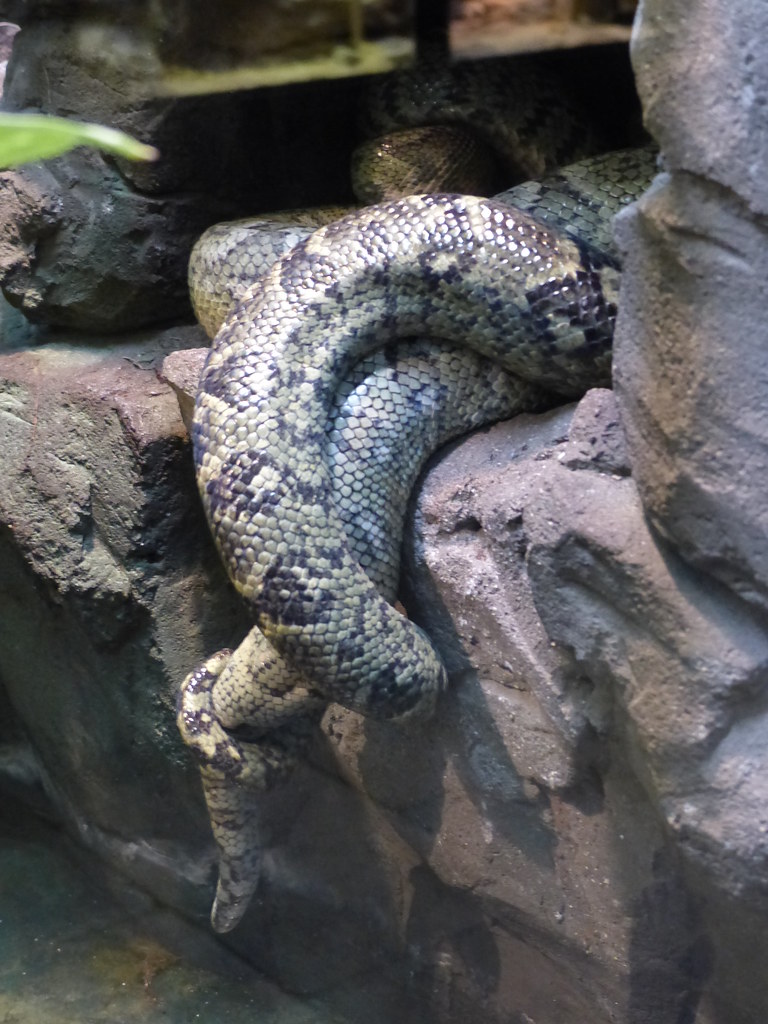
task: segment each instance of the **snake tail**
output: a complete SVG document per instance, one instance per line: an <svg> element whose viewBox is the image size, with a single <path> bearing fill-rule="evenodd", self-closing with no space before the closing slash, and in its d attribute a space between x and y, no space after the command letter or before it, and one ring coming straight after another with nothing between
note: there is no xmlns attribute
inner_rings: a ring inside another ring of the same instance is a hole
<svg viewBox="0 0 768 1024"><path fill-rule="evenodd" d="M260 798L263 792L287 776L304 750L317 722L324 703L300 701L295 690L288 696L293 698L290 718L284 707L282 727L272 728L268 736L254 735L253 740L245 738L250 730L227 729L221 722L222 714L216 710L215 689L224 672L233 661L237 664L240 651L221 650L187 676L181 687L177 720L183 738L199 759L202 785L218 855L218 884L211 915L212 927L218 932L228 932L238 923L257 888L261 872L262 840L260 825ZM249 709L229 707L230 714L245 717ZM251 652L245 641L242 646L250 657ZM296 720L297 706L301 712Z"/></svg>

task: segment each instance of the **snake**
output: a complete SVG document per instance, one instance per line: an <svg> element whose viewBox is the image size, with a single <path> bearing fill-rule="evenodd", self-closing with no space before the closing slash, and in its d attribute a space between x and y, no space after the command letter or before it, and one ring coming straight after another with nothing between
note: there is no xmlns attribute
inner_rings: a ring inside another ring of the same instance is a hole
<svg viewBox="0 0 768 1024"><path fill-rule="evenodd" d="M656 169L654 151L640 148L585 159L510 188L492 199L461 193L426 193L373 203L311 231L309 224L281 228L285 253L263 274L250 266L251 229L236 225L233 245L219 232L213 260L226 298L210 315L209 330L217 330L202 373L191 432L199 492L212 533L231 580L252 611L255 625L237 649L217 652L188 675L181 688L177 721L183 737L197 756L219 859L219 879L210 919L215 931L230 931L244 914L260 878L259 795L286 776L305 749L330 701L380 719L430 715L448 682L441 658L427 635L395 605L404 504L428 457L446 441L493 420L579 398L589 387L608 385L621 265L611 235L612 216L646 189Z"/></svg>

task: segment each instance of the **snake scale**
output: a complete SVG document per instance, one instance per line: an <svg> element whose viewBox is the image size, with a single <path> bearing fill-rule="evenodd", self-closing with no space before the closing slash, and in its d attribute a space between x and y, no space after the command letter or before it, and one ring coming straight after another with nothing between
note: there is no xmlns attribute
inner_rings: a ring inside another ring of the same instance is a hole
<svg viewBox="0 0 768 1024"><path fill-rule="evenodd" d="M283 777L300 754L330 700L380 719L428 713L448 681L439 656L422 630L394 608L404 503L427 457L442 443L482 423L578 397L590 386L607 385L620 270L611 235L612 216L649 185L656 160L651 150L629 150L585 160L489 199L460 194L413 195L363 208L310 233L252 284L243 270L240 244L221 276L240 280L236 302L214 340L201 378L192 433L199 489L212 532L231 579L252 609L256 625L235 651L220 651L187 677L182 686L178 719L182 735L198 756L219 858L219 882L211 916L214 929L226 932L240 920L259 879L258 793Z"/></svg>

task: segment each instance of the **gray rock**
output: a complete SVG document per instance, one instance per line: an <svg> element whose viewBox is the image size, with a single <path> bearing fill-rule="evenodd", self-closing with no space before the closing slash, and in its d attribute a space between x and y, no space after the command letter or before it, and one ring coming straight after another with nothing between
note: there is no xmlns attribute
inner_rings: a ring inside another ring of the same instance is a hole
<svg viewBox="0 0 768 1024"><path fill-rule="evenodd" d="M191 463L173 392L155 374L163 355L194 333L175 331L143 343L87 350L60 342L0 356L3 494L0 503L0 641L3 686L36 759L35 773L20 780L21 756L6 759L5 784L33 788L36 771L63 822L86 843L151 892L205 922L211 891L212 852L195 766L175 732L174 703L179 680L207 653L238 640L247 625L217 559L195 497ZM607 1006L616 983L604 952L592 962L579 935L595 933L594 899L611 899L602 874L572 893L553 853L553 820L544 786L564 788L576 777L571 748L581 726L562 711L562 737L522 687L521 671L495 661L517 655L489 648L486 690L468 676L441 720L404 730L332 709L308 765L262 804L267 869L259 899L232 942L247 958L293 991L317 992L345 986L365 975L387 978L393 994L415 972L412 991L470 1019L494 989L520 988L518 1003L544 1022L555 990L557 1006L593 1007L592 983ZM595 836L594 817L558 799L560 826L587 831L573 841L588 858L586 836ZM576 941L588 984L557 979ZM538 949L527 950L518 923L525 920L539 931ZM613 950L625 930L617 919L603 945ZM645 816L626 826L655 835L655 824ZM515 964L522 956L533 976L522 987ZM555 710L562 696L542 681L542 692Z"/></svg>
<svg viewBox="0 0 768 1024"><path fill-rule="evenodd" d="M411 567L410 612L432 622L451 666L454 686L435 721L407 726L373 722L331 707L308 764L260 807L266 854L263 884L245 923L227 940L252 963L295 992L339 991L367 976L392 993L403 987L440 1021L505 1021L510 1005L544 1023L612 1020L613 1006L627 1002L632 970L649 968L647 955L631 960L639 934L652 943L636 909L660 886L678 909L688 899L675 865L651 866L666 844L657 814L621 755L623 737L610 731L612 699L574 666L566 644L552 645L537 616L526 572L528 505L553 491L552 475L629 482L617 474L593 471L616 446L611 407L591 396L568 440L568 410L501 426L472 438L431 471L420 505L419 565ZM3 404L0 611L3 685L39 763L42 780L63 821L85 842L155 895L205 921L211 890L212 852L194 764L174 732L174 698L179 681L205 654L239 639L247 625L223 575L197 506L189 456L172 391L154 374L161 358L184 338L176 332L139 345L85 350L59 343L2 356ZM654 951L686 950L696 938L687 919L671 928L669 913L658 907ZM690 989L689 969L677 966L655 992ZM596 451L591 470L564 468L566 458L586 461L585 443ZM177 353L163 367L173 377L185 362Z"/></svg>
<svg viewBox="0 0 768 1024"><path fill-rule="evenodd" d="M746 206L711 183L681 172L663 178L619 224L619 240L625 252L626 272L622 286L622 308L616 340L615 380L633 468L646 508L654 524L693 563L716 576L737 593L765 608L768 604L768 522L760 483L768 469L768 415L765 408L766 379L760 332L753 327L763 316L762 274L768 272L762 228L749 217Z"/></svg>
<svg viewBox="0 0 768 1024"><path fill-rule="evenodd" d="M158 67L129 30L94 24L80 31L76 22L64 24L44 19L26 26L16 38L3 97L5 110L36 110L119 127L144 140L156 141L163 151L160 169L139 171L127 161L117 162L91 150L79 149L67 156L0 173L0 283L6 298L32 322L96 332L119 332L191 314L185 284L187 252L195 238L215 216L201 199L200 181L189 175L182 191L178 157L170 159L168 154L179 153L180 118L169 101L152 105L140 93L145 81ZM221 213L233 209L219 202Z"/></svg>
<svg viewBox="0 0 768 1024"><path fill-rule="evenodd" d="M624 434L616 405L609 394L602 389L593 389L586 394L576 407L569 431L568 442L561 463L572 469L586 469L626 476L631 472Z"/></svg>
<svg viewBox="0 0 768 1024"><path fill-rule="evenodd" d="M514 786L497 805L492 796L503 792L502 746L477 730L479 708L485 708L518 774L540 788L551 809L559 805L558 783L582 810L592 781L599 778L602 797L592 816L610 831L615 845L602 846L599 833L586 836L579 815L557 827L558 847L572 842L602 868L608 886L629 867L616 836L623 836L654 874L635 889L625 881L623 911L631 922L628 931L609 930L609 943L629 965L626 1020L676 1020L700 1007L728 1005L727 1020L753 1021L768 992L754 973L768 909L768 792L763 753L768 737L763 691L768 672L768 632L763 621L737 597L691 567L649 529L634 481L629 477L613 394L594 390L578 405L565 440L566 411L504 424L463 443L428 475L418 510L420 566L413 589L422 603L415 604L461 670L461 646L466 656L454 697L460 710L448 736L463 736L483 770L465 774L479 788L486 811L514 800ZM499 663L519 668L505 705L516 710L513 729L498 716ZM621 809L639 822L648 814L664 827L664 838L650 830L631 835ZM518 711L527 691L537 709L538 721ZM524 896L510 891L508 903L524 909ZM518 827L527 816L523 800L514 816ZM695 907L702 898L710 908L704 919ZM529 862L523 872L527 881L536 877ZM602 958L598 940L590 954ZM559 760L560 781L550 769Z"/></svg>
<svg viewBox="0 0 768 1024"><path fill-rule="evenodd" d="M758 44L767 14L761 4L700 4L692 14L688 4L646 2L634 31L633 57L648 124L662 145L667 171L648 194L617 221L617 236L626 261L615 347L615 383L633 471L652 524L693 564L709 572L747 600L768 608L768 522L762 485L768 471L768 419L765 397L768 388L762 334L768 274L764 226L758 216L768 210L764 110L768 95L768 64Z"/></svg>
<svg viewBox="0 0 768 1024"><path fill-rule="evenodd" d="M177 399L181 416L187 431L191 429L196 394L208 347L195 349L182 349L171 352L163 359L160 372L160 377L172 387Z"/></svg>
<svg viewBox="0 0 768 1024"><path fill-rule="evenodd" d="M524 561L526 542L523 511L531 493L546 485L549 459L561 457L572 410L564 408L542 416L520 416L510 423L471 437L431 472L416 515L416 533L408 543L419 571L406 576L404 601L437 641L450 671L457 677L480 673L485 687L483 698L505 748L504 759L510 759L519 777L535 780L538 785L557 790L573 785L579 775L574 758L587 726L581 710L565 692L562 660L544 631L529 592ZM473 719L467 708L467 724ZM554 730L550 718L559 724Z"/></svg>
<svg viewBox="0 0 768 1024"><path fill-rule="evenodd" d="M0 639L2 684L38 760L42 780L63 818L93 846L135 874L149 874L184 893L206 876L206 861L198 856L205 828L195 772L179 742L174 723L175 692L195 641L189 622L205 623L220 642L230 639L239 614L215 556L198 559L208 532L197 508L193 483L181 456L187 446L173 393L158 381L152 365L185 334L175 330L153 342L108 350L60 345L20 351L1 357L0 448L4 486L0 498ZM139 800L136 779L154 778Z"/></svg>
<svg viewBox="0 0 768 1024"><path fill-rule="evenodd" d="M527 564L536 604L549 637L573 653L578 667L592 682L598 711L588 716L599 731L625 730L628 757L678 839L678 848L707 867L711 875L732 894L768 904L767 835L768 795L759 748L768 735L760 690L768 673L768 632L739 599L693 570L649 531L633 480L612 475L575 473L562 464L552 467L547 484L527 507L529 547ZM609 392L603 403L615 408Z"/></svg>
<svg viewBox="0 0 768 1024"><path fill-rule="evenodd" d="M765 133L765 105L768 98L768 57L761 43L768 28L768 12L763 4L754 0L718 0L693 6L685 0L642 0L634 25L631 50L638 92L643 105L645 125L662 148L669 169L686 171L716 183L740 196L756 214L768 212L768 183L763 172L768 156L768 140Z"/></svg>
<svg viewBox="0 0 768 1024"><path fill-rule="evenodd" d="M3 239L0 249L0 275L5 298L20 310L30 322L109 333L169 320L169 315L192 315L185 282L187 253L206 222L193 198L173 201L141 195L128 188L116 170L98 155L78 152L50 162L0 174L0 229ZM96 208L102 213L89 232L82 232Z"/></svg>
<svg viewBox="0 0 768 1024"><path fill-rule="evenodd" d="M209 224L261 209L340 202L348 198L348 169L355 91L337 82L319 84L308 95L289 90L250 92L176 99L151 95L163 67L147 42L140 20L129 27L95 19L62 21L26 19L16 39L3 94L3 109L44 112L118 127L160 150L160 159L151 165L110 158L82 148L66 156L0 173L0 285L7 299L32 322L88 332L122 333L142 327L192 318L187 286L187 261L192 244Z"/></svg>
<svg viewBox="0 0 768 1024"><path fill-rule="evenodd" d="M293 992L338 991L369 973L396 989L410 973L413 994L440 1020L503 1021L510 1005L540 1022L603 1020L663 1019L660 1006L689 1011L710 991L711 950L719 951L718 984L731 993L734 1022L762 991L755 980L733 997L734 981L757 947L765 874L760 686L768 650L764 633L725 590L715 590L648 533L616 428L616 405L610 392L591 392L579 407L500 425L459 445L428 474L418 507L407 605L433 631L448 661L454 684L435 721L407 726L373 722L331 707L308 764L261 804L266 869L257 901L229 943ZM140 345L86 350L59 344L2 357L4 415L0 611L3 685L36 755L40 775L63 820L88 844L154 894L204 921L211 892L212 853L194 766L174 733L174 697L179 680L204 655L242 636L247 623L224 578L196 502L189 455L172 391L155 377L162 357L185 337L177 332ZM742 920L738 956L722 967L724 915ZM164 376L192 380L198 355L173 354L164 363ZM714 907L705 926L691 890L691 876Z"/></svg>

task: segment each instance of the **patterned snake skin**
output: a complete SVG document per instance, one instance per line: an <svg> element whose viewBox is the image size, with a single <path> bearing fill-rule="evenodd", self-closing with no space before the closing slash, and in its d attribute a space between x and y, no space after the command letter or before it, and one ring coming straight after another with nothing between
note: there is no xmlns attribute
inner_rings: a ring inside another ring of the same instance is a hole
<svg viewBox="0 0 768 1024"><path fill-rule="evenodd" d="M491 200L461 195L413 196L363 209L312 233L246 291L214 341L200 384L192 433L200 492L211 528L233 582L253 610L256 626L237 650L217 653L183 682L179 727L200 760L206 798L220 856L219 882L211 919L218 932L232 928L243 914L259 878L258 793L287 773L330 700L369 715L386 718L429 712L447 680L439 657L423 632L394 608L402 506L425 460L441 443L484 422L579 396L590 386L607 384L620 269L609 229L614 213L648 187L656 161L651 151L632 150L583 161L539 182L527 182ZM427 339L393 348L394 342L415 337Z"/></svg>

